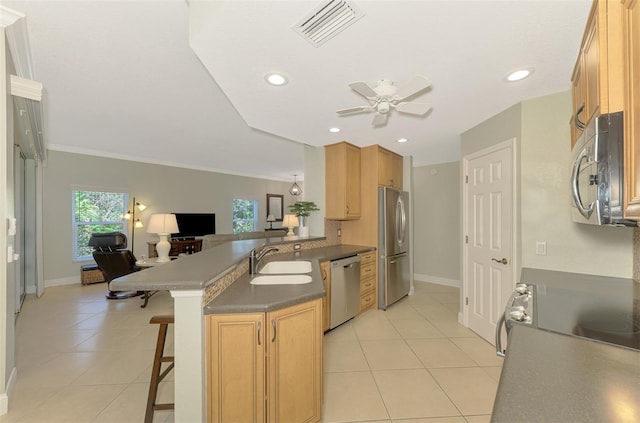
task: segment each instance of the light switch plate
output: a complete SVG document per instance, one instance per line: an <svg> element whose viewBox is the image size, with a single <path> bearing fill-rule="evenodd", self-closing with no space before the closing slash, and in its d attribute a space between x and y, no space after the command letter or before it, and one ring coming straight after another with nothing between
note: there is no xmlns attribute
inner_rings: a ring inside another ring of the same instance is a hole
<svg viewBox="0 0 640 423"><path fill-rule="evenodd" d="M546 249L546 242L542 241L538 241L537 243L536 241L536 255L545 255L547 254Z"/></svg>

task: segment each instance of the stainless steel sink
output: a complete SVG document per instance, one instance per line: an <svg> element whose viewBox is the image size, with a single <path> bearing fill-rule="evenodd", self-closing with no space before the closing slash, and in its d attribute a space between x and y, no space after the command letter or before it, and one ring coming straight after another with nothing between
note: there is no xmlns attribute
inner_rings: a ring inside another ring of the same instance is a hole
<svg viewBox="0 0 640 423"><path fill-rule="evenodd" d="M312 282L312 278L310 275L302 274L279 274L277 275L264 275L258 276L253 278L250 283L254 285L269 285L292 284L304 284Z"/></svg>
<svg viewBox="0 0 640 423"><path fill-rule="evenodd" d="M259 270L258 274L295 274L308 273L312 271L311 261L272 261L267 263Z"/></svg>

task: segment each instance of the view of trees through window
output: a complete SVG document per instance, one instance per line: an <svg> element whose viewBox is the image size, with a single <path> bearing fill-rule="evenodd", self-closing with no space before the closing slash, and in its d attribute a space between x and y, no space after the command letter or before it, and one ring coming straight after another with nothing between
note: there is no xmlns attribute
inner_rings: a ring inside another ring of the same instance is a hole
<svg viewBox="0 0 640 423"><path fill-rule="evenodd" d="M91 258L93 249L87 245L89 241L91 234L95 232L124 232L125 228L123 218L125 211L127 198L125 193L90 191L73 191L74 247L74 253L75 259L79 260Z"/></svg>
<svg viewBox="0 0 640 423"><path fill-rule="evenodd" d="M235 199L234 198L232 206L233 207L232 214L233 233L237 233L255 231L257 226L257 201L253 200Z"/></svg>

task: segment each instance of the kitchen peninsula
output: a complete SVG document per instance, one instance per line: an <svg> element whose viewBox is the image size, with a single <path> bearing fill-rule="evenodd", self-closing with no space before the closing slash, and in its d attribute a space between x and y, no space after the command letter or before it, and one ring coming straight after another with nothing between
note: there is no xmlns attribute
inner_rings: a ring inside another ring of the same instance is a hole
<svg viewBox="0 0 640 423"><path fill-rule="evenodd" d="M175 421L206 421L206 335L206 314L261 312L275 311L280 309L321 299L325 294L318 261L334 259L372 250L372 248L348 245L329 245L324 237L299 238L295 236L269 239L232 241L173 261L164 265L127 275L112 282L110 288L116 290L169 290L174 299L175 411ZM250 284L251 277L248 273L248 255L253 248L259 249L266 245L278 248L278 253L267 255L264 261L305 259L313 263L311 283L300 285L274 285L258 287ZM322 336L322 325L318 325L318 336ZM293 252L295 244L302 246L299 251Z"/></svg>

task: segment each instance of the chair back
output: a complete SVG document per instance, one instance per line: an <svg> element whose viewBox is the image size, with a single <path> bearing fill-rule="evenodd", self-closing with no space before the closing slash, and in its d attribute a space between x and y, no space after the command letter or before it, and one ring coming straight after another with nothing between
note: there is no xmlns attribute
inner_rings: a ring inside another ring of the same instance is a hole
<svg viewBox="0 0 640 423"><path fill-rule="evenodd" d="M94 247L93 257L97 265L104 275L107 282L111 282L112 280L136 271L140 270L136 265L136 259L132 252L126 249L127 243L127 238L122 232L112 232L110 233L96 233L92 234L88 245Z"/></svg>

